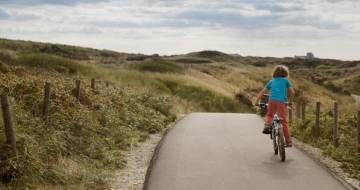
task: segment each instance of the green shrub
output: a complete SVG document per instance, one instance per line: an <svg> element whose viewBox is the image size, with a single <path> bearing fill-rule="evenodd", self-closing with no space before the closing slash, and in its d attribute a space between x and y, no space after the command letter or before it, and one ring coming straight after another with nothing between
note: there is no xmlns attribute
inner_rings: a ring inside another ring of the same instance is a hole
<svg viewBox="0 0 360 190"><path fill-rule="evenodd" d="M34 54L25 54L20 56L16 61L17 64L26 66L40 68L52 71L56 71L60 73L66 73L73 74L81 72L79 73L85 73L89 71L89 68L82 65L71 60L64 58L52 55L40 53L36 53Z"/></svg>
<svg viewBox="0 0 360 190"><path fill-rule="evenodd" d="M133 87L107 87L102 82L97 85L98 93L83 85L81 93L81 103L77 103L71 92L74 87L73 80L65 75L54 72L49 75L36 74L29 71L26 75L17 75L11 72L0 75L0 89L4 88L9 90L9 98L14 121L14 128L16 132L19 161L16 161L9 146L0 145L0 189L35 189L50 186L46 189L52 189L56 186L60 186L64 189L86 189L72 187L79 184L89 189L108 189L107 184L103 176L105 171L123 167L125 163L122 152L129 149L133 145L146 139L150 133L156 133L165 128L176 117L170 112L171 106L167 97L151 94L149 90ZM51 103L47 122L42 120L41 112L43 93L43 87L46 80L52 83ZM4 134L0 130L0 141L4 143ZM0 127L3 125L0 118Z"/></svg>
<svg viewBox="0 0 360 190"><path fill-rule="evenodd" d="M342 84L343 88L347 89L346 90L346 91L356 94L360 94L360 90L359 86L360 82L360 75L359 75L357 76L356 76L350 79L346 79Z"/></svg>
<svg viewBox="0 0 360 190"><path fill-rule="evenodd" d="M184 69L180 66L172 62L161 59L152 59L146 61L133 64L132 67L133 68L140 71L149 72L168 73L183 73L183 71Z"/></svg>
<svg viewBox="0 0 360 190"><path fill-rule="evenodd" d="M3 73L4 74L8 72L9 70L8 66L0 61L0 73Z"/></svg>
<svg viewBox="0 0 360 190"><path fill-rule="evenodd" d="M265 67L268 65L266 63L258 61L257 61L253 63L254 66L259 67Z"/></svg>
<svg viewBox="0 0 360 190"><path fill-rule="evenodd" d="M298 122L294 123L291 127L292 135L298 138L302 141L310 144L323 150L325 154L342 163L342 167L353 177L360 180L360 164L359 153L356 152L357 146L356 118L354 113L348 114L344 113L340 116L339 123L339 146L335 147L333 144L333 133L332 129L333 125L333 119L331 111L327 112L323 112L320 117L320 137L316 139L314 130L315 126L315 117L312 113L308 115L308 120L304 122Z"/></svg>
<svg viewBox="0 0 360 190"><path fill-rule="evenodd" d="M175 59L175 62L180 63L195 64L201 64L212 63L212 61L207 59L193 58L189 57L187 58L181 58Z"/></svg>
<svg viewBox="0 0 360 190"><path fill-rule="evenodd" d="M9 65L13 63L13 59L12 57L8 52L4 51L4 53L0 48L0 61L6 64L10 64Z"/></svg>
<svg viewBox="0 0 360 190"><path fill-rule="evenodd" d="M189 56L194 57L203 58L211 60L218 62L223 62L234 61L236 60L235 57L228 54L223 53L218 51L211 51L208 50L204 51L196 52L188 54Z"/></svg>
<svg viewBox="0 0 360 190"><path fill-rule="evenodd" d="M250 97L249 97L242 93L236 93L235 96L236 99L240 102L248 106L248 107L252 107L253 106L253 102L251 101Z"/></svg>

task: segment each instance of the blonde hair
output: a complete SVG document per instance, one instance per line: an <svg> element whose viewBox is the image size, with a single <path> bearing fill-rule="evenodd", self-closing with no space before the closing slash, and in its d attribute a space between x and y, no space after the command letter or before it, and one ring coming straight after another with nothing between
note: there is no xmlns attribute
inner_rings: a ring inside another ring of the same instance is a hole
<svg viewBox="0 0 360 190"><path fill-rule="evenodd" d="M283 78L289 77L290 74L289 71L288 67L287 67L283 65L279 65L275 66L273 73L273 77L275 78L276 77L285 77Z"/></svg>

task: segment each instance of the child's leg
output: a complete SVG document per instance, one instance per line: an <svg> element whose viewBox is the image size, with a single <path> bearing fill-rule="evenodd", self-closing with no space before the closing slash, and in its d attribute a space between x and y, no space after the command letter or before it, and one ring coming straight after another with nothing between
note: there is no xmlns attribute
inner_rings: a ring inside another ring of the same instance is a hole
<svg viewBox="0 0 360 190"><path fill-rule="evenodd" d="M278 105L278 110L279 116L283 119L282 124L283 124L283 128L285 139L287 143L291 142L291 137L288 126L287 115L287 108L285 104L279 102Z"/></svg>
<svg viewBox="0 0 360 190"><path fill-rule="evenodd" d="M269 126L271 125L273 117L276 112L277 108L276 102L271 100L269 100L268 103L267 113L265 119L265 124Z"/></svg>

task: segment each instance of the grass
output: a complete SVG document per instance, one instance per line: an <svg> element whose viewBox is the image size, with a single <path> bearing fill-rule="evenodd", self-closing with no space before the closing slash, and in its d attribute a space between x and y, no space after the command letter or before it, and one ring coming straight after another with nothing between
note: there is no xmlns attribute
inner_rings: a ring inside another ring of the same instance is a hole
<svg viewBox="0 0 360 190"><path fill-rule="evenodd" d="M299 139L304 142L310 144L323 150L325 154L342 163L341 167L354 178L360 180L360 154L353 150L357 150L357 142L356 119L355 112L339 112L343 114L341 114L339 122L339 144L338 148L333 145L333 138L332 134L333 120L332 114L330 110L324 110L321 116L320 124L320 137L316 138L314 135L315 118L314 114L309 114L307 121L303 122L298 122L291 126L292 134Z"/></svg>
<svg viewBox="0 0 360 190"><path fill-rule="evenodd" d="M8 66L2 62L0 60L0 73L3 73L4 74L8 72L9 70Z"/></svg>
<svg viewBox="0 0 360 190"><path fill-rule="evenodd" d="M120 61L126 58L127 54L106 50L98 50L90 48L58 44L45 43L35 42L20 40L15 40L1 39L0 37L0 49L17 52L18 53L23 53L27 54L36 53L42 53L54 55L70 59L79 60L91 60L95 59L101 62L115 61Z"/></svg>
<svg viewBox="0 0 360 190"><path fill-rule="evenodd" d="M181 73L183 72L183 68L176 64L162 59L151 59L143 62L132 64L131 63L130 68L136 69L136 70L144 72L148 72L165 73Z"/></svg>
<svg viewBox="0 0 360 190"><path fill-rule="evenodd" d="M0 189L15 189L19 188L38 189L109 189L106 179L109 172L124 166L123 153L136 143L145 140L149 134L161 131L178 115L191 112L253 112L251 102L267 81L271 79L272 68L276 64L285 64L291 68L291 77L297 92L297 98L308 101L308 110L314 110L315 101L321 101L324 116L322 122L322 137L318 140L312 138L313 115L309 113L309 121L295 124L293 133L302 140L323 149L325 153L344 163L344 168L355 177L359 176L358 156L350 151L354 146L354 100L346 93L339 93L339 87L352 93L358 93L357 75L360 67L358 62L348 62L333 60L302 60L289 58L253 57L244 57L237 55L230 55L215 51L205 51L170 57L147 56L143 61L138 60L126 61L127 55L110 51L55 44L40 43L0 39L0 92L5 91L9 93L18 141L20 161L16 163L8 146L0 145L0 169ZM341 148L332 148L330 134L331 117L329 114L334 100L339 101L341 117ZM41 117L43 86L47 80L52 83L51 109L48 123L44 122ZM83 80L80 103L77 103L73 94L74 82L77 78ZM97 90L90 90L90 78L97 78ZM0 133L0 141L4 141L4 134ZM111 87L106 87L104 81L110 82ZM325 87L330 81L333 86Z"/></svg>
<svg viewBox="0 0 360 190"><path fill-rule="evenodd" d="M334 83L336 86L340 86L347 91L354 94L360 95L360 89L358 85L359 83L360 85L360 75L351 75L353 76L343 78L338 80L334 81Z"/></svg>
<svg viewBox="0 0 360 190"><path fill-rule="evenodd" d="M153 72L143 72L131 69L129 71L125 66L107 65L95 66L97 71L98 71L109 77L108 79L122 85L141 86L146 86L152 89L154 93L165 94L173 97L176 101L181 100L178 102L172 102L186 112L190 105L192 111L218 111L216 112L225 111L251 111L248 105L242 105L242 102L235 102L232 94L225 89L219 88L224 84L219 81L212 81L208 85L206 82L206 77L204 81L204 76L199 76L187 74L186 75L177 73L165 72L167 73ZM229 104L228 107L220 104L222 103ZM189 71L182 70L182 72L187 72ZM233 104L228 102L234 102Z"/></svg>
<svg viewBox="0 0 360 190"><path fill-rule="evenodd" d="M123 157L123 152L134 144L147 138L148 134L160 132L170 122L174 120L176 114L195 111L231 112L244 111L251 111L248 106L234 101L232 97L216 92L213 85L204 86L201 80L185 75L186 71L182 66L168 61L158 60L148 60L144 63L133 63L129 65L107 64L81 64L74 61L55 56L44 54L27 54L19 53L16 60L17 65L8 68L8 72L1 76L0 85L2 90L9 93L14 117L14 121L20 158L20 162L15 162L8 146L1 146L1 151L5 153L0 159L1 170L0 175L2 189L10 189L22 187L32 189L59 189L64 188L87 189L108 189L108 184L104 177L110 171L124 166ZM80 78L84 81L89 81L92 76L99 77L103 80L110 81L115 87L106 88L104 83L99 83L96 91L91 91L88 83L83 83L80 101L81 105L77 103L72 93L75 79ZM52 83L51 107L48 124L41 119L42 89L46 80ZM0 133L0 141L4 141L4 135Z"/></svg>
<svg viewBox="0 0 360 190"><path fill-rule="evenodd" d="M33 67L45 69L51 71L56 71L60 73L74 74L79 73L88 73L89 71L88 67L82 65L74 61L64 58L52 55L40 53L36 53L34 54L25 54L20 56L16 59L16 63L20 65L23 65L29 67Z"/></svg>
<svg viewBox="0 0 360 190"><path fill-rule="evenodd" d="M176 81L164 80L160 80L171 92L173 94L181 98L186 100L192 104L199 108L199 111L215 112L241 112L250 111L248 105L242 104L238 102L234 101L234 99L216 93L208 89L197 86L189 85Z"/></svg>
<svg viewBox="0 0 360 190"><path fill-rule="evenodd" d="M42 187L41 189L71 188L78 186L82 189L108 189L107 183L103 176L110 170L123 167L124 165L122 152L137 142L142 141L151 133L157 133L166 127L168 123L174 120L174 116L170 111L171 107L166 96L155 96L147 89L135 87L107 87L103 84L99 84L97 91L91 91L88 85L83 85L81 93L81 104L77 103L71 92L73 88L73 79L58 73L47 71L45 76L31 70L24 70L22 75L18 75L17 71L20 67L10 68L9 73L0 76L0 88L8 92L13 115L19 153L19 162L14 161L11 151L7 146L1 145L0 168L1 189L12 189L22 188L35 189ZM47 124L41 119L42 89L46 80L52 83L52 90L50 114ZM4 134L0 133L0 141L4 143ZM89 80L87 77L82 80Z"/></svg>
<svg viewBox="0 0 360 190"><path fill-rule="evenodd" d="M189 57L186 57L182 58L177 58L173 60L178 63L193 64L201 64L212 63L212 61L208 59L194 58Z"/></svg>
<svg viewBox="0 0 360 190"><path fill-rule="evenodd" d="M233 56L217 51L213 51L207 50L208 51L203 51L191 53L186 56L193 57L202 59L206 59L211 60L217 62L230 62L235 60Z"/></svg>

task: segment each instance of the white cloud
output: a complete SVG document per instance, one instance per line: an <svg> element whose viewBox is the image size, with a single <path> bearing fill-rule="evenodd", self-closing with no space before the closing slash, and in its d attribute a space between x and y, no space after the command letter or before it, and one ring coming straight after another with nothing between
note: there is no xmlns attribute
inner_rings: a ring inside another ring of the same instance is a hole
<svg viewBox="0 0 360 190"><path fill-rule="evenodd" d="M120 1L110 0L92 1L78 0L65 0L61 1L49 0L6 0L0 2L0 27L1 37L15 38L64 43L133 52L173 54L205 49L216 49L228 52L249 55L278 56L290 56L312 50L318 56L347 59L360 59L359 55L354 49L360 49L360 1L344 0L267 0L229 0L223 1L217 0L126 0Z"/></svg>
<svg viewBox="0 0 360 190"><path fill-rule="evenodd" d="M0 20L7 19L11 16L6 12L4 10L0 9Z"/></svg>

